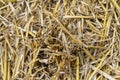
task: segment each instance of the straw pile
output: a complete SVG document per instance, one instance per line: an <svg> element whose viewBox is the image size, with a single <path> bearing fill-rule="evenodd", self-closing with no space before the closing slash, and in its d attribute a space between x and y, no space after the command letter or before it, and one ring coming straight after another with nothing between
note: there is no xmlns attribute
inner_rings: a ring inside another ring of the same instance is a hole
<svg viewBox="0 0 120 80"><path fill-rule="evenodd" d="M120 80L120 18L120 0L16 0L0 0L0 80Z"/></svg>

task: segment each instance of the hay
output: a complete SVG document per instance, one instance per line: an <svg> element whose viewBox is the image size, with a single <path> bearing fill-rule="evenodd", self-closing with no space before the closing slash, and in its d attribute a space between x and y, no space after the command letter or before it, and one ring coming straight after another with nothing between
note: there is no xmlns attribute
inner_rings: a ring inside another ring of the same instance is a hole
<svg viewBox="0 0 120 80"><path fill-rule="evenodd" d="M0 0L0 80L94 80L119 80L120 78L120 58L119 60L120 54L120 19L119 21L120 13L120 0Z"/></svg>

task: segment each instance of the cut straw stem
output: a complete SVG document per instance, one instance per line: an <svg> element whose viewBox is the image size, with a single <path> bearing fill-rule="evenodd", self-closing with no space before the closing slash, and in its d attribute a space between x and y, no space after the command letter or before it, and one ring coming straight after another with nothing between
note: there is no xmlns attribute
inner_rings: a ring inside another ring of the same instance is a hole
<svg viewBox="0 0 120 80"><path fill-rule="evenodd" d="M79 72L79 67L80 69L79 63L80 65L79 61L79 57L77 57L76 64L77 62L76 73L76 80L80 80L79 77L80 79Z"/></svg>
<svg viewBox="0 0 120 80"><path fill-rule="evenodd" d="M88 80L92 80L93 77L99 69L102 64L108 55L110 54L111 50L109 50L106 54L101 60L101 61L96 68L91 75Z"/></svg>
<svg viewBox="0 0 120 80"><path fill-rule="evenodd" d="M101 70L98 69L98 73L99 73L106 78L110 80L117 80L113 78L113 77L106 73ZM94 70L96 70L96 67L92 66L90 67Z"/></svg>
<svg viewBox="0 0 120 80"><path fill-rule="evenodd" d="M83 48L83 49L86 54L87 55L88 55L90 59L94 61L95 59L90 53L87 49Z"/></svg>
<svg viewBox="0 0 120 80"><path fill-rule="evenodd" d="M6 41L4 44L5 53L4 58L4 69L3 80L7 80L8 75L7 77L8 69L8 47Z"/></svg>
<svg viewBox="0 0 120 80"><path fill-rule="evenodd" d="M53 78L53 80L58 80L59 75L60 71L63 67L65 63L65 60L64 60L59 64L58 69L56 73Z"/></svg>
<svg viewBox="0 0 120 80"><path fill-rule="evenodd" d="M116 1L114 0L110 0L115 8L116 8L119 14L120 14L120 8Z"/></svg>
<svg viewBox="0 0 120 80"><path fill-rule="evenodd" d="M65 19L76 19L85 18L89 19L90 18L95 18L92 16L73 16L67 15L62 17ZM96 17L99 18L103 18L100 16Z"/></svg>
<svg viewBox="0 0 120 80"><path fill-rule="evenodd" d="M98 29L88 20L86 20L86 22L89 26L91 29L92 30L98 33L100 33L99 29Z"/></svg>
<svg viewBox="0 0 120 80"><path fill-rule="evenodd" d="M30 24L34 17L33 15L29 20L27 24L25 25L26 31L26 37L28 37L29 30Z"/></svg>

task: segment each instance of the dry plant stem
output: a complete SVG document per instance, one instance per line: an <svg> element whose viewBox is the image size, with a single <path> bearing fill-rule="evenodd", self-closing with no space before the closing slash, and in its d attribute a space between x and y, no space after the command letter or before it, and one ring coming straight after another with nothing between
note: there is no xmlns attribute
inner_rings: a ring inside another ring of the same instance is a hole
<svg viewBox="0 0 120 80"><path fill-rule="evenodd" d="M100 80L102 76L101 74L97 79L98 80Z"/></svg>
<svg viewBox="0 0 120 80"><path fill-rule="evenodd" d="M105 40L106 36L106 29L105 31L107 21L108 11L108 7L105 8L105 13L103 26L102 35L104 37L101 37L101 40Z"/></svg>
<svg viewBox="0 0 120 80"><path fill-rule="evenodd" d="M83 48L84 52L85 50L86 55L88 55L90 59L94 61L95 59L90 53L87 49Z"/></svg>
<svg viewBox="0 0 120 80"><path fill-rule="evenodd" d="M0 0L0 7L1 5L1 4L5 4L4 0Z"/></svg>
<svg viewBox="0 0 120 80"><path fill-rule="evenodd" d="M91 19L95 17L91 16L73 16L67 15L62 17L65 19L80 19L82 18ZM98 18L102 18L102 16L98 16L100 17L96 17Z"/></svg>
<svg viewBox="0 0 120 80"><path fill-rule="evenodd" d="M5 55L4 58L4 71L3 80L8 80L8 76L7 78L8 74L7 76L8 70L8 47L6 42L4 42Z"/></svg>
<svg viewBox="0 0 120 80"><path fill-rule="evenodd" d="M113 15L114 14L110 14L107 21L106 26L106 35L108 36L109 35L109 31L111 26L111 22Z"/></svg>
<svg viewBox="0 0 120 80"><path fill-rule="evenodd" d="M55 15L59 6L60 2L60 0L58 0L58 1L55 6L54 10L53 15Z"/></svg>
<svg viewBox="0 0 120 80"><path fill-rule="evenodd" d="M98 65L91 75L88 80L92 80L93 77L101 66L104 61L109 54L110 54L111 50L109 51L108 51L104 57L103 57Z"/></svg>
<svg viewBox="0 0 120 80"><path fill-rule="evenodd" d="M6 2L16 2L18 0L3 0Z"/></svg>
<svg viewBox="0 0 120 80"><path fill-rule="evenodd" d="M68 57L68 61L69 61L68 63L69 73L72 80L72 73L71 68L70 59L69 54L70 56L70 50L69 50L67 41L66 37L64 33L62 33L63 42L65 43L65 47L67 52Z"/></svg>
<svg viewBox="0 0 120 80"><path fill-rule="evenodd" d="M1 58L1 74L4 73L4 60L5 59ZM4 79L4 75L2 78Z"/></svg>
<svg viewBox="0 0 120 80"><path fill-rule="evenodd" d="M80 60L79 64L80 62L79 66L81 63L82 67L84 65L83 58L83 57L79 51L79 60L80 58L79 62Z"/></svg>
<svg viewBox="0 0 120 80"><path fill-rule="evenodd" d="M97 72L104 76L106 79L113 80L117 80L113 78L113 77L106 73L101 70L100 71L99 68ZM95 69L97 68L91 65L91 67L93 70L97 70Z"/></svg>
<svg viewBox="0 0 120 80"><path fill-rule="evenodd" d="M11 80L11 70L10 72L11 68L10 61L8 61L8 71L7 75L8 74L7 78L9 79L7 80Z"/></svg>
<svg viewBox="0 0 120 80"><path fill-rule="evenodd" d="M34 17L33 15L25 26L26 30L26 37L28 37L29 29L30 24Z"/></svg>
<svg viewBox="0 0 120 80"><path fill-rule="evenodd" d="M38 60L36 60L38 55L38 54L41 47L39 47L39 48L34 50L32 54L34 55L33 59L32 60L29 64L29 69L27 74L27 78L29 78L30 75L34 65L34 62ZM31 65L31 63L32 63L32 64Z"/></svg>
<svg viewBox="0 0 120 80"><path fill-rule="evenodd" d="M5 40L8 46L9 47L12 54L16 54L15 50L13 49L9 41L8 40L7 36L6 35Z"/></svg>
<svg viewBox="0 0 120 80"><path fill-rule="evenodd" d="M76 60L76 66L77 64L76 69L76 80L80 80L80 74L79 76L80 69L79 71L80 66L78 65L80 64L79 61L80 63L79 58L78 56Z"/></svg>
<svg viewBox="0 0 120 80"><path fill-rule="evenodd" d="M95 31L95 32L100 34L100 31L92 24L91 23L89 20L86 20L87 23L91 29L91 30Z"/></svg>
<svg viewBox="0 0 120 80"><path fill-rule="evenodd" d="M114 7L115 5L116 10L117 9L119 15L120 13L120 7L115 0L110 0L112 3Z"/></svg>
<svg viewBox="0 0 120 80"><path fill-rule="evenodd" d="M65 63L65 60L64 60L59 64L58 69L54 76L53 75L53 80L57 80L59 76L60 71Z"/></svg>
<svg viewBox="0 0 120 80"><path fill-rule="evenodd" d="M16 55L15 63L13 71L12 79L14 80L16 77L20 72L20 69L19 71L21 64L21 63L23 59L23 54L19 54L21 55Z"/></svg>
<svg viewBox="0 0 120 80"><path fill-rule="evenodd" d="M0 7L0 10L2 10L8 7L9 7L9 5L5 5L5 6Z"/></svg>

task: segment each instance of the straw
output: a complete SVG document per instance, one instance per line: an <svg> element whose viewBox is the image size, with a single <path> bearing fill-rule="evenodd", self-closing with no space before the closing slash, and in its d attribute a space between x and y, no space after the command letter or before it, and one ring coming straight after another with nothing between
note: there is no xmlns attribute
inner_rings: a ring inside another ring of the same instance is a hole
<svg viewBox="0 0 120 80"><path fill-rule="evenodd" d="M119 18L120 16L120 0L0 0L0 80L67 80L107 80L107 79L114 80L119 80L120 76L119 77L120 69L119 59L120 53L120 22Z"/></svg>

